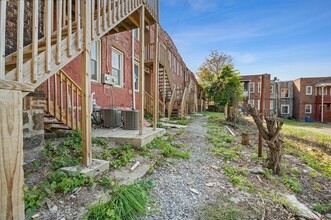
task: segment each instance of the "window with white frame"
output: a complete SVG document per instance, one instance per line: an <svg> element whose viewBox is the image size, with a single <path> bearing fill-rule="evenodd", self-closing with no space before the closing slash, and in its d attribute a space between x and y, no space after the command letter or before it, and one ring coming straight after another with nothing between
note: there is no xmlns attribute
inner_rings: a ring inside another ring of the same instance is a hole
<svg viewBox="0 0 331 220"><path fill-rule="evenodd" d="M327 87L322 87L323 95L327 95Z"/></svg>
<svg viewBox="0 0 331 220"><path fill-rule="evenodd" d="M286 88L282 88L281 91L281 98L289 98L290 96L290 89Z"/></svg>
<svg viewBox="0 0 331 220"><path fill-rule="evenodd" d="M312 105L310 104L306 104L305 107L305 113L307 114L311 114L312 112Z"/></svg>
<svg viewBox="0 0 331 220"><path fill-rule="evenodd" d="M98 81L100 77L99 77L101 72L101 68L100 55L101 55L100 50L100 41L96 41L91 44L91 80L94 81Z"/></svg>
<svg viewBox="0 0 331 220"><path fill-rule="evenodd" d="M312 95L312 86L306 86L306 95Z"/></svg>
<svg viewBox="0 0 331 220"><path fill-rule="evenodd" d="M139 42L139 28L135 28L137 29L133 29L133 33L134 39L138 40Z"/></svg>
<svg viewBox="0 0 331 220"><path fill-rule="evenodd" d="M254 82L250 82L249 85L249 87L250 91L249 89L250 93L254 93L255 91L255 83Z"/></svg>
<svg viewBox="0 0 331 220"><path fill-rule="evenodd" d="M270 85L270 94L273 94L274 92L274 85Z"/></svg>
<svg viewBox="0 0 331 220"><path fill-rule="evenodd" d="M253 108L255 105L255 104L254 100L251 99L249 102Z"/></svg>
<svg viewBox="0 0 331 220"><path fill-rule="evenodd" d="M135 91L139 91L139 63L137 62L135 62L134 67L134 89Z"/></svg>
<svg viewBox="0 0 331 220"><path fill-rule="evenodd" d="M281 105L281 114L289 114L290 110L289 112L289 105Z"/></svg>
<svg viewBox="0 0 331 220"><path fill-rule="evenodd" d="M168 59L170 68L172 68L172 55L170 50L168 50Z"/></svg>
<svg viewBox="0 0 331 220"><path fill-rule="evenodd" d="M273 110L274 108L274 100L270 100L270 110Z"/></svg>
<svg viewBox="0 0 331 220"><path fill-rule="evenodd" d="M122 86L123 82L123 53L114 48L112 48L112 74L115 79L115 85Z"/></svg>
<svg viewBox="0 0 331 220"><path fill-rule="evenodd" d="M260 110L260 100L258 100L257 109Z"/></svg>
<svg viewBox="0 0 331 220"><path fill-rule="evenodd" d="M258 93L262 92L261 91L261 82L258 82Z"/></svg>

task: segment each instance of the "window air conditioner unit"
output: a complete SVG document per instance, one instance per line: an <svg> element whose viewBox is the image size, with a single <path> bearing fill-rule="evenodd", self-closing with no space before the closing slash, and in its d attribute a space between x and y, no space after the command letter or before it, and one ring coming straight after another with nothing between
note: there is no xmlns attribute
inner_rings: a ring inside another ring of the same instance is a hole
<svg viewBox="0 0 331 220"><path fill-rule="evenodd" d="M101 108L100 113L103 120L103 125L106 127L118 127L122 125L121 118L121 109L113 108Z"/></svg>
<svg viewBox="0 0 331 220"><path fill-rule="evenodd" d="M139 111L137 110L122 110L123 124L123 129L128 130L138 130L139 120Z"/></svg>
<svg viewBox="0 0 331 220"><path fill-rule="evenodd" d="M102 78L101 76L101 83L110 85L114 85L116 81L115 77L114 77L111 75L107 73L103 74L101 74Z"/></svg>

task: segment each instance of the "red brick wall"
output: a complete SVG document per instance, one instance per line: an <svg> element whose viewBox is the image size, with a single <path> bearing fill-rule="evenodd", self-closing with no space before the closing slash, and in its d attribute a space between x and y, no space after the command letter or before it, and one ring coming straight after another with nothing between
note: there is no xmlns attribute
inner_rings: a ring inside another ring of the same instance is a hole
<svg viewBox="0 0 331 220"><path fill-rule="evenodd" d="M17 10L17 0L7 0L6 21L6 31L5 35L6 41L6 45L5 54L8 55L16 51L17 46L17 17L18 19ZM32 42L32 10L33 6L32 1L34 0L25 0L24 9L24 47ZM43 37L44 33L44 1L39 1L39 30L38 28L39 34L39 38Z"/></svg>
<svg viewBox="0 0 331 220"><path fill-rule="evenodd" d="M250 80L250 82L254 82L255 86L254 93L250 93L250 100L254 100L254 103L257 109L258 104L258 100L260 100L260 94L258 91L258 83L261 82L261 75L243 75L239 78L242 80ZM264 97L264 108L267 115L271 114L270 113L270 74L266 74L265 80L263 93Z"/></svg>
<svg viewBox="0 0 331 220"><path fill-rule="evenodd" d="M293 114L296 120L305 120L306 116L310 116L312 122L313 121L319 121L320 119L318 115L319 107L317 103L315 103L316 89L314 86L314 84L320 81L331 79L331 77L318 77L314 78L301 78L294 81L294 110ZM312 106L312 113L310 114L305 113L305 105L307 104L311 104ZM306 95L306 86L312 86L313 91L313 95Z"/></svg>

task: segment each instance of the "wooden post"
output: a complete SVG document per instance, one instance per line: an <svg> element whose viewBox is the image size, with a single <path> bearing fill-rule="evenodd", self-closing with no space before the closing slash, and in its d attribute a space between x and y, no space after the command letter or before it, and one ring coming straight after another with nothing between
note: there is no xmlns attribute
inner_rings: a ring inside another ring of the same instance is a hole
<svg viewBox="0 0 331 220"><path fill-rule="evenodd" d="M159 45L158 38L158 24L155 24L154 37L154 41L155 45L154 50L154 71L153 69L154 75L154 100L153 119L153 129L156 130L158 117L158 99L159 101L158 92L158 87L159 65L159 57L158 59L159 50L158 43Z"/></svg>
<svg viewBox="0 0 331 220"><path fill-rule="evenodd" d="M56 49L56 64L58 64L58 66L61 62L61 57L62 53L61 49L62 41L62 1L57 1L57 8L56 6L57 14L57 27L56 25L57 30L57 34Z"/></svg>
<svg viewBox="0 0 331 220"><path fill-rule="evenodd" d="M39 5L38 0L34 0L33 3L33 13L32 32L32 51L33 49L32 57L32 72L31 77L32 75L31 81L35 83L38 77L37 75L38 73L38 62L37 58L38 52L38 7Z"/></svg>
<svg viewBox="0 0 331 220"><path fill-rule="evenodd" d="M45 65L45 71L49 73L51 69L50 70L51 58L51 44L52 26L52 1L46 1L45 4L45 31L46 47L45 54L46 52Z"/></svg>
<svg viewBox="0 0 331 220"><path fill-rule="evenodd" d="M25 219L24 209L23 190L24 179L23 174L23 136L22 101L22 91L0 90L0 166L0 201L0 219Z"/></svg>
<svg viewBox="0 0 331 220"><path fill-rule="evenodd" d="M265 75L263 75L265 74L261 75L260 79L261 79L260 96L260 116L262 121L263 121L264 113L264 83ZM262 157L263 140L262 135L259 131L258 148L258 157Z"/></svg>
<svg viewBox="0 0 331 220"><path fill-rule="evenodd" d="M6 8L7 0L2 0L4 1L0 1L0 29L2 33L1 32L0 39L0 79L5 79L5 39L6 21Z"/></svg>
<svg viewBox="0 0 331 220"><path fill-rule="evenodd" d="M18 17L17 22L17 65L16 69L17 68L16 76L17 81L22 82L23 80L23 53L24 39L23 41L24 35L24 1L18 1L18 6L17 13Z"/></svg>
<svg viewBox="0 0 331 220"><path fill-rule="evenodd" d="M139 134L141 135L143 134L144 118L144 74L145 70L144 67L145 49L144 45L145 39L144 33L145 23L145 7L144 3L141 7L140 12L140 38L140 58L139 69L140 67L139 76L139 103Z"/></svg>
<svg viewBox="0 0 331 220"><path fill-rule="evenodd" d="M91 78L91 60L90 56L91 52L91 1L82 1L82 13L83 11L82 18L83 22L82 23L84 34L84 40L82 64L82 110L81 108L82 114L82 141L83 163L84 166L90 166L92 161L92 157L91 144L92 146L91 137Z"/></svg>

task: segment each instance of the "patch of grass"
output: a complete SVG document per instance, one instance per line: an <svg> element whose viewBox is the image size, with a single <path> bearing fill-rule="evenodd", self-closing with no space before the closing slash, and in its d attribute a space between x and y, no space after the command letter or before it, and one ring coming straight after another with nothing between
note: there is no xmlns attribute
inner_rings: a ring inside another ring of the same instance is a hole
<svg viewBox="0 0 331 220"><path fill-rule="evenodd" d="M162 154L163 156L168 157L180 158L185 159L189 159L190 157L190 155L188 151L186 151L182 152L175 148L170 145L160 137L157 137L150 143L145 146L148 148L153 149L160 149L163 151Z"/></svg>
<svg viewBox="0 0 331 220"><path fill-rule="evenodd" d="M113 157L114 158L110 161L110 165L115 168L119 168L126 165L127 163L131 162L134 156L133 149L131 145L124 145L119 147L111 149L111 154Z"/></svg>
<svg viewBox="0 0 331 220"><path fill-rule="evenodd" d="M226 176L228 176L230 180L230 182L237 186L241 189L248 189L248 191L253 191L254 189L254 187L251 182L248 181L244 176L248 175L248 171L244 169L240 169L237 167L236 166L224 165L222 168Z"/></svg>
<svg viewBox="0 0 331 220"><path fill-rule="evenodd" d="M179 149L183 148L187 146L186 144L178 143L171 143L171 147L172 146Z"/></svg>
<svg viewBox="0 0 331 220"><path fill-rule="evenodd" d="M148 194L149 190L155 186L154 182L150 180L140 180L132 184L125 186L115 186L110 195L109 199L105 203L99 202L99 203L90 207L88 212L84 218L86 220L93 219L93 220L97 219L124 220L131 220L136 219L139 215L148 213L147 206L149 202Z"/></svg>
<svg viewBox="0 0 331 220"><path fill-rule="evenodd" d="M317 177L317 173L315 172L311 172L309 173L310 177L315 178Z"/></svg>
<svg viewBox="0 0 331 220"><path fill-rule="evenodd" d="M178 136L182 135L185 131L185 129L184 128L180 128L176 133L176 136Z"/></svg>
<svg viewBox="0 0 331 220"><path fill-rule="evenodd" d="M66 194L70 192L74 189L80 186L94 183L93 179L83 174L78 173L65 173L59 170L58 171L46 173L46 177L47 179L36 184L30 187L24 185L24 199L27 216L29 216L34 213L37 209L45 203L45 198L51 198L54 194L59 192Z"/></svg>
<svg viewBox="0 0 331 220"><path fill-rule="evenodd" d="M291 169L291 173L295 175L300 175L301 174L301 170L299 170L299 169L295 167Z"/></svg>
<svg viewBox="0 0 331 220"><path fill-rule="evenodd" d="M96 146L100 146L104 147L108 145L108 139L103 137L92 137L92 144L94 144Z"/></svg>
<svg viewBox="0 0 331 220"><path fill-rule="evenodd" d="M282 182L286 187L291 189L295 192L300 192L302 191L301 184L295 177L292 177L285 175L282 178Z"/></svg>
<svg viewBox="0 0 331 220"><path fill-rule="evenodd" d="M330 177L331 177L331 156L322 151L318 149L311 150L313 149L309 147L302 143L293 140L287 139L285 139L285 152L292 155L299 157L302 161L312 168L318 171L321 171L323 176Z"/></svg>
<svg viewBox="0 0 331 220"><path fill-rule="evenodd" d="M316 204L315 202L313 206L315 211L316 211L321 214L324 214L331 213L331 201L327 203L319 203L318 201Z"/></svg>

